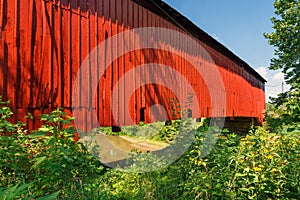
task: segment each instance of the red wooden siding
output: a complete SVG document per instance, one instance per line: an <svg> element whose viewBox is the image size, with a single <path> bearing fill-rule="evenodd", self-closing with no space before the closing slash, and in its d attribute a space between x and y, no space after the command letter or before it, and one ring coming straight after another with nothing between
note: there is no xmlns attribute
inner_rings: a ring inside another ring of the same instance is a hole
<svg viewBox="0 0 300 200"><path fill-rule="evenodd" d="M185 33L183 30L141 6L129 0L0 0L0 94L5 99L11 99L11 106L17 114L17 120L21 120L27 112L32 112L36 116L42 113L47 112L57 107L63 107L67 112L71 112L71 96L76 76L82 62L95 47L109 37L130 29L144 27L163 27ZM92 105L92 98L81 98L79 107L73 110L80 110L84 118L81 124L93 124L98 120L102 126L119 125L128 125L129 121L125 116L125 111L128 106L134 122L138 123L140 119L140 109L145 108L145 120L149 123L151 116L150 109L153 104L162 104L167 110L170 103L168 98L173 97L172 91L161 85L150 84L137 89L135 93L130 97L130 105L125 105L125 102L117 101L112 104L118 111L118 119L112 119L111 106L111 95L113 88L121 77L127 72L131 70L135 72L132 76L133 86L138 85L143 77L149 78L149 70L135 70L136 66L149 63L157 63L170 66L186 77L192 84L197 93L200 106L200 115L192 117L217 117L211 115L212 106L209 93L201 76L197 75L186 57L186 52L180 52L181 56L173 55L169 52L156 49L144 49L130 52L116 60L106 70L98 85L96 97L96 105ZM225 116L230 117L234 116L255 117L262 121L265 104L264 83L231 60L203 42L199 41L215 61L224 83L226 96L226 111ZM91 109L97 112L98 119L91 118L86 111ZM123 82L124 88L117 92L120 97L124 96L127 83ZM171 79L162 71L155 73L163 79ZM29 125L31 129L40 125L37 120ZM115 50L106 54L114 54L122 45L117 45ZM82 88L78 88L88 96L89 91ZM136 46L140 46L138 37L134 42ZM86 75L91 76L94 72L88 70ZM206 62L206 58L202 58L205 65ZM92 85L91 80L80 80L87 81ZM91 128L86 126L85 131ZM168 116L172 118L169 111Z"/></svg>

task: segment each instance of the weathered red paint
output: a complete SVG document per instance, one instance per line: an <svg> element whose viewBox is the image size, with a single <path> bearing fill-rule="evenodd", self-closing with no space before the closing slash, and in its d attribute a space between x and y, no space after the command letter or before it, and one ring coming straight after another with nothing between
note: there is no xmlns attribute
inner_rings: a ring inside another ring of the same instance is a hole
<svg viewBox="0 0 300 200"><path fill-rule="evenodd" d="M12 99L11 106L17 114L16 120L20 120L28 111L37 116L42 113L47 112L57 107L62 107L70 113L71 105L72 88L80 65L92 49L106 39L114 35L127 30L140 27L163 27L185 33L185 31L131 0L21 0L0 0L0 94L5 99ZM229 58L204 42L198 41L211 55L214 60L223 79L226 91L227 108L225 113L221 113L217 116L211 116L212 105L208 91L203 80L195 71L189 62L184 59L186 52L181 52L181 57L162 50L146 49L130 52L113 62L99 82L96 97L96 105L91 105L93 99L85 98L80 100L80 107L74 109L85 111L93 108L97 113L99 119L93 119L82 111L84 118L83 124L97 120L104 126L119 125L128 125L129 121L125 117L124 113L126 106L129 106L130 113L136 124L140 119L140 109L145 108L145 121L150 122L150 106L159 103L168 108L169 104L167 99L173 96L172 91L160 85L147 85L137 89L135 93L131 96L130 105L117 101L112 104L118 108L118 118L113 120L111 110L111 93L113 88L123 74L139 65L154 62L171 66L187 78L198 92L197 96L200 102L200 115L192 117L241 117L257 118L262 122L265 105L264 82L255 75L248 72ZM143 77L149 78L149 72L136 70L132 79L137 85ZM30 129L40 126L38 119L28 125ZM170 78L162 70L159 76L164 79ZM119 97L124 95L125 89L119 91ZM124 47L118 45L114 51ZM79 87L82 92L90 92ZM139 46L138 38L134 45ZM87 71L89 76L95 72ZM86 132L90 127L85 127ZM168 113L170 119L172 114Z"/></svg>

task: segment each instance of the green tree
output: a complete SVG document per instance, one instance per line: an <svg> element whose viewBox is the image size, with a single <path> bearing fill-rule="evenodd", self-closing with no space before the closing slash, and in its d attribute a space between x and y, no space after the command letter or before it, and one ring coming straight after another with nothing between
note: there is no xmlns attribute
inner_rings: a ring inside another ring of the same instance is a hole
<svg viewBox="0 0 300 200"><path fill-rule="evenodd" d="M275 47L275 57L271 60L271 64L269 68L272 70L276 70L280 69L284 74L285 82L291 85L291 88L286 92L278 95L278 97L273 99L273 103L274 103L276 107L281 107L284 111L282 115L282 122L286 124L299 124L300 120L300 50L300 0L275 0L274 4L276 17L271 18L273 25L274 32L268 34L264 34L268 40L269 44Z"/></svg>

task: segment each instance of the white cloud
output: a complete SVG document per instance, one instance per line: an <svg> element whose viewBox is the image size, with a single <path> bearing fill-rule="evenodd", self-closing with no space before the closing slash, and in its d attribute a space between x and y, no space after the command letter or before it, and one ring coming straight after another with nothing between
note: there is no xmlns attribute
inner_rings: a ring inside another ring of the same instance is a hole
<svg viewBox="0 0 300 200"><path fill-rule="evenodd" d="M279 70L275 71L271 71L266 67L262 66L255 69L259 74L267 80L267 82L265 85L266 100L269 101L269 97L275 97L280 93L282 92L282 81L284 81L284 74ZM285 92L289 87L290 86L286 85L285 84L284 88Z"/></svg>
<svg viewBox="0 0 300 200"><path fill-rule="evenodd" d="M268 81L268 71L266 67L262 66L260 67L255 69L260 75Z"/></svg>
<svg viewBox="0 0 300 200"><path fill-rule="evenodd" d="M281 83L284 79L284 74L281 72L276 73L275 75L273 75L272 79L275 81L280 81Z"/></svg>

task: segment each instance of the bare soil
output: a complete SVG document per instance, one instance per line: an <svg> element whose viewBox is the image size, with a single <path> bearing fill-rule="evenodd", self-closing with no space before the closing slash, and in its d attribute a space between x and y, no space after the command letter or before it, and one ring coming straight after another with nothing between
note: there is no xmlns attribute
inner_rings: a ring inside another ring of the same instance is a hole
<svg viewBox="0 0 300 200"><path fill-rule="evenodd" d="M153 142L145 139L139 138L134 138L126 136L106 136L114 145L121 149L125 151L132 152L130 151L136 150L143 153L155 151L165 148L167 145L168 144L157 142Z"/></svg>

